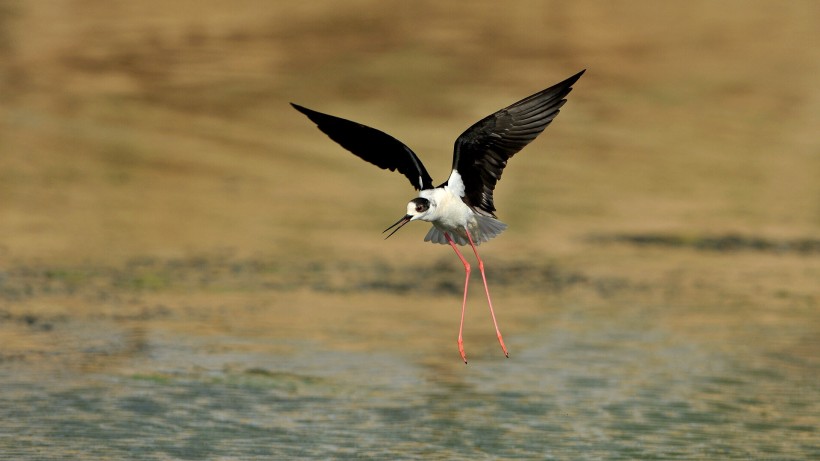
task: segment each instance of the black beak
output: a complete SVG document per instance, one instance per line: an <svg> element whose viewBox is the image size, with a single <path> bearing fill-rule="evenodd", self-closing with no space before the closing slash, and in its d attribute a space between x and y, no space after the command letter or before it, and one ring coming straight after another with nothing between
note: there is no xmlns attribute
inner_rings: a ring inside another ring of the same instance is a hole
<svg viewBox="0 0 820 461"><path fill-rule="evenodd" d="M383 231L383 233L384 233L393 228L397 226L399 226L397 228L386 237L385 236L385 240L394 234L402 227L406 224L411 221L412 216L410 215L406 215L398 221Z"/></svg>

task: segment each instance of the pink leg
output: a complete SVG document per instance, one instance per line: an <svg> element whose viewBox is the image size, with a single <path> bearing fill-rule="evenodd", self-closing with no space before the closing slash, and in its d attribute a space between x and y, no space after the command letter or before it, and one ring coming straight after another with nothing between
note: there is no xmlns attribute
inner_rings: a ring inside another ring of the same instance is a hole
<svg viewBox="0 0 820 461"><path fill-rule="evenodd" d="M464 318L467 296L469 280L471 269L470 265L466 260L458 249L455 243L449 235L448 233L444 233L447 240L452 247L463 264L465 269L465 278L463 300L461 315L461 319L458 338L458 348L461 356L466 365L467 360L463 344L463 332Z"/></svg>
<svg viewBox="0 0 820 461"><path fill-rule="evenodd" d="M485 274L484 269L484 265L479 255L469 232L465 229L469 242L479 263L479 267L483 281L485 291L487 298L492 318L499 342L506 357L510 357L504 343L501 333L497 324L490 296ZM465 296L466 298L466 291Z"/></svg>

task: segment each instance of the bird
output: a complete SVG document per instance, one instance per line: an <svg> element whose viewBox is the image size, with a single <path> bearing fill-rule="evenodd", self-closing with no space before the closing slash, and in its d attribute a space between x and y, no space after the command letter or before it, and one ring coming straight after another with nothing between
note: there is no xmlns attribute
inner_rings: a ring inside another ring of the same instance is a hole
<svg viewBox="0 0 820 461"><path fill-rule="evenodd" d="M464 267L465 275L460 324L457 345L462 360L467 363L463 340L464 319L471 266L457 246L470 245L477 261L497 338L505 357L509 355L496 319L484 269L484 264L476 247L502 233L508 226L496 218L493 194L497 183L500 179L509 159L537 137L557 116L573 86L584 73L585 69L563 81L531 95L483 118L465 130L455 141L451 173L445 182L437 186L416 154L405 144L384 132L356 122L323 113L292 103L292 107L303 114L333 141L360 158L381 168L403 174L419 194L408 202L404 216L381 233L392 230L385 240L411 221L423 221L433 223L423 241L437 244L450 244Z"/></svg>

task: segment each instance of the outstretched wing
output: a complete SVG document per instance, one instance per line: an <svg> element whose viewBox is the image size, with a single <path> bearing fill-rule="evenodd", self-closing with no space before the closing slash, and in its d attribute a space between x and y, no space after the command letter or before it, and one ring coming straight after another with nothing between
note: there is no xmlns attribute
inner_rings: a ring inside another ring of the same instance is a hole
<svg viewBox="0 0 820 461"><path fill-rule="evenodd" d="M433 181L420 160L412 150L401 142L386 133L352 121L314 111L298 105L291 103L294 108L305 115L316 124L319 129L340 145L362 159L384 169L397 170L407 177L416 190L431 189Z"/></svg>
<svg viewBox="0 0 820 461"><path fill-rule="evenodd" d="M453 164L453 169L457 171L464 185L464 201L471 207L481 210L494 217L493 191L509 159L537 137L558 114L574 84L586 70L584 70L562 82L530 96L480 120L461 134L455 142Z"/></svg>

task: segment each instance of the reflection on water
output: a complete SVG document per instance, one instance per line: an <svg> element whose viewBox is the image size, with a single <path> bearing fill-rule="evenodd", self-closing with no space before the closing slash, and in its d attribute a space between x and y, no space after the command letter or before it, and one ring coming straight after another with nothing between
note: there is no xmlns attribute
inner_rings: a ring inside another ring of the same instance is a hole
<svg viewBox="0 0 820 461"><path fill-rule="evenodd" d="M116 459L283 459L306 458L423 459L527 458L532 459L807 459L818 456L818 416L820 395L810 358L777 353L777 337L765 345L740 344L740 334L716 349L656 326L652 311L624 309L624 314L597 317L579 306L566 306L555 319L541 318L529 332L510 334L513 356L504 360L491 341L464 367L454 353L433 357L410 352L351 351L308 339L246 338L238 331L206 336L173 334L164 329L123 329L109 320L72 322L38 334L64 334L65 350L19 360L6 360L0 369L0 446L10 459ZM86 358L77 366L68 363L79 354ZM362 343L379 344L379 339L361 337Z"/></svg>

